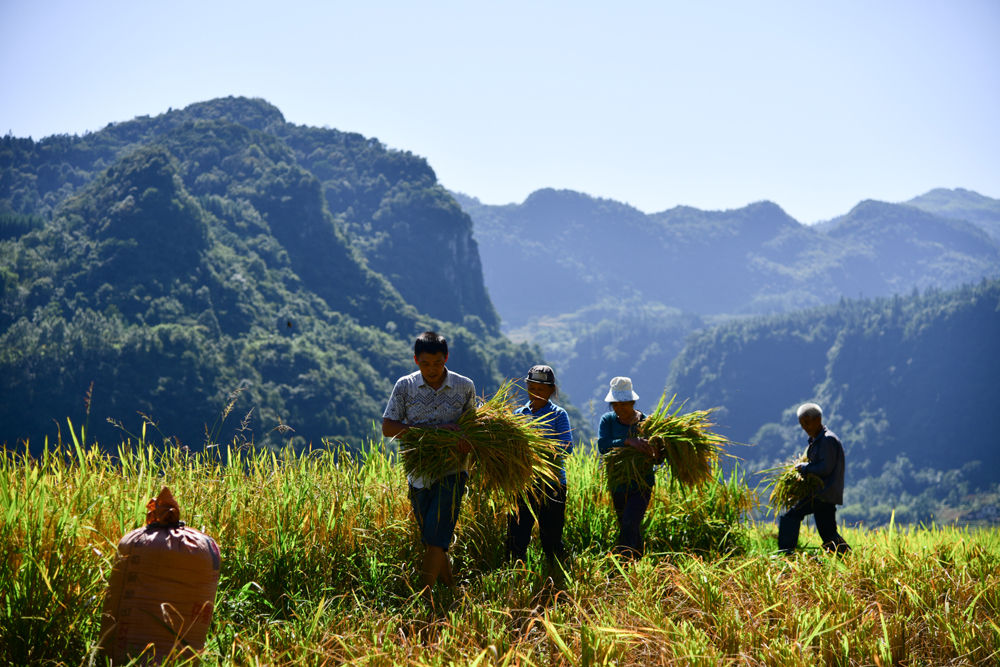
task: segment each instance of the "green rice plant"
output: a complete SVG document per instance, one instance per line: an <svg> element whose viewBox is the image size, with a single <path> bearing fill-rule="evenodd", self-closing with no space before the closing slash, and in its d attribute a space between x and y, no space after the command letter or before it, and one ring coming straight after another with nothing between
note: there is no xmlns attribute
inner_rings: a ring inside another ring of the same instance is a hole
<svg viewBox="0 0 1000 667"><path fill-rule="evenodd" d="M795 467L799 463L808 463L809 459L804 454L780 466L761 471L766 476L763 481L765 490L771 488L768 504L774 516L790 509L799 503L815 496L823 487L823 480L810 472L804 475Z"/></svg>
<svg viewBox="0 0 1000 667"><path fill-rule="evenodd" d="M653 489L653 499L646 513L645 528L646 551L651 554L686 553L722 554L745 551L749 544L746 523L749 514L758 504L757 494L746 485L738 468L724 478L719 466L713 466L713 481L694 487L677 484L657 484ZM564 531L565 546L572 553L607 553L618 531L614 510L610 503L604 477L602 458L591 454L580 448L566 459L566 469L569 492L567 499L567 521Z"/></svg>
<svg viewBox="0 0 1000 667"><path fill-rule="evenodd" d="M576 448L565 462L568 489L566 511L567 520L564 529L563 536L566 549L577 554L591 551L602 553L607 551L617 530L615 512L610 502L604 477L604 458L588 452L583 448Z"/></svg>
<svg viewBox="0 0 1000 667"><path fill-rule="evenodd" d="M401 436L400 456L406 473L432 480L471 466L470 484L495 498L498 508L516 508L518 499L534 492L537 482L558 483L559 470L557 442L548 437L544 428L547 419L514 413L516 406L513 382L505 382L490 399L467 411L458 419L457 430L420 427L406 430ZM463 441L471 447L466 455L458 449Z"/></svg>
<svg viewBox="0 0 1000 667"><path fill-rule="evenodd" d="M103 565L103 554L110 552L109 545L91 547L78 539L86 524L70 509L72 500L50 486L48 476L53 471L44 465L30 468L28 477L21 484L6 478L0 485L5 485L4 514L0 533L0 633L0 664L30 664L55 653L79 654L86 649L85 637L92 629L91 624L100 607L94 601L101 588L101 582L90 575L96 563ZM79 628L78 632L65 632L66 626ZM91 552L90 548L98 548L98 554Z"/></svg>
<svg viewBox="0 0 1000 667"><path fill-rule="evenodd" d="M646 548L648 553L697 554L707 557L746 553L749 543L746 520L758 503L757 493L747 487L738 468L725 477L718 466L714 466L711 481L695 486L673 485L657 485L653 490L653 498L646 519Z"/></svg>
<svg viewBox="0 0 1000 667"><path fill-rule="evenodd" d="M222 551L222 569L213 622L200 664L529 665L616 662L620 664L995 664L1000 658L1000 529L898 525L877 529L841 528L853 551L844 557L773 559L773 524L750 525L741 514L754 497L737 475L694 486L658 484L646 520L647 556L628 565L606 555L615 523L598 457L581 447L565 460L569 487L565 541L570 554L563 582L550 580L538 558L512 568L499 561L506 526L484 492L472 487L463 506L453 556L458 587L446 612L431 612L414 591L421 548L400 469L379 439L361 451L221 448L205 453L153 449L140 442L124 442L110 455L81 440L53 445L37 458L11 449L0 451L0 664L101 664L95 654L101 602L118 537L144 523L144 503L163 485L170 485L187 523L214 536ZM806 523L800 539L818 545L816 530Z"/></svg>

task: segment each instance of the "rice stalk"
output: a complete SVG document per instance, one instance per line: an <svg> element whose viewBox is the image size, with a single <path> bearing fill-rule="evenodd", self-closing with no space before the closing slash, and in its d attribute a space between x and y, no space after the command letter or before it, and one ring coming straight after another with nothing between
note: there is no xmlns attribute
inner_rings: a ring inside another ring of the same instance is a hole
<svg viewBox="0 0 1000 667"><path fill-rule="evenodd" d="M667 401L664 392L655 411L640 425L640 435L658 444L655 450L657 459L665 462L669 465L672 476L681 483L690 486L699 485L712 478L712 467L718 460L728 439L710 430L715 424L709 420L713 409L681 413L683 403L671 412L676 396Z"/></svg>
<svg viewBox="0 0 1000 667"><path fill-rule="evenodd" d="M418 427L409 429L397 437L400 441L399 454L406 475L435 480L467 468L469 461L469 455L459 451L459 441L463 438L457 432L438 428Z"/></svg>
<svg viewBox="0 0 1000 667"><path fill-rule="evenodd" d="M808 463L810 459L805 454L781 466L769 469L761 472L772 474L765 478L765 488L772 488L768 503L774 516L793 507L804 500L814 497L823 486L823 480L814 474L808 473L804 475L794 466L799 463Z"/></svg>
<svg viewBox="0 0 1000 667"><path fill-rule="evenodd" d="M718 460L728 439L710 430L714 425L709 419L712 410L698 410L681 414L682 405L673 408L676 395L668 401L664 392L655 410L638 427L637 436L648 440L653 451L652 456L634 448L626 446L611 451L605 456L608 481L612 487L632 481L643 487L649 486L645 479L654 466L665 463L669 468L672 478L687 486L697 486L712 478L713 466Z"/></svg>
<svg viewBox="0 0 1000 667"><path fill-rule="evenodd" d="M655 459L644 452L631 446L614 447L603 456L609 490L633 483L644 489L649 489L648 475L654 471Z"/></svg>
<svg viewBox="0 0 1000 667"><path fill-rule="evenodd" d="M560 468L558 442L550 438L544 428L549 417L541 418L515 414L515 383L508 381L503 384L492 397L462 415L457 422L458 430L434 428L412 428L401 434L400 456L406 473L432 480L471 466L470 484L492 496L502 508L516 507L518 499L536 491L532 487L538 483L558 483ZM464 440L471 446L468 454L459 452L459 443Z"/></svg>

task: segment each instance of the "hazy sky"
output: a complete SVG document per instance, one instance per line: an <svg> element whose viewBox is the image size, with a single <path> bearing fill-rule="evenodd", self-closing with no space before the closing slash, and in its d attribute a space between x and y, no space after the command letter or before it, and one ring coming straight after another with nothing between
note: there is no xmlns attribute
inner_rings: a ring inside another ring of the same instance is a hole
<svg viewBox="0 0 1000 667"><path fill-rule="evenodd" d="M541 187L568 188L629 203L649 213L682 204L707 209L726 209L769 198L804 223L844 214L862 198L901 202L935 187L963 187L1000 198L1000 0L656 2L295 2L192 2L0 0L0 132L37 138L58 133L85 133L116 122L226 95L261 97L276 105L290 122L357 132L427 158L443 185L495 204L518 202Z"/></svg>

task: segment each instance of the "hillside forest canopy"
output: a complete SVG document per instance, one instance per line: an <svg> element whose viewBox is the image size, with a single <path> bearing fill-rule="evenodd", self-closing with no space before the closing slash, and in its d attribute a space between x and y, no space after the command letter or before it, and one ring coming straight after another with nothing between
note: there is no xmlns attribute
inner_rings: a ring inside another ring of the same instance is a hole
<svg viewBox="0 0 1000 667"><path fill-rule="evenodd" d="M477 380L483 393L540 361L538 349L512 343L500 334L498 315L487 297L469 219L439 185L425 160L354 134L287 124L276 108L260 100L226 98L119 124L82 136L55 136L37 141L6 136L0 143L0 272L0 373L4 374L0 438L11 444L23 437L35 448L72 418L100 442L113 442L144 427L189 446L233 438L319 446L324 439L357 443L370 434L396 377L412 370L412 341L419 331L439 329L451 339L451 367Z"/></svg>

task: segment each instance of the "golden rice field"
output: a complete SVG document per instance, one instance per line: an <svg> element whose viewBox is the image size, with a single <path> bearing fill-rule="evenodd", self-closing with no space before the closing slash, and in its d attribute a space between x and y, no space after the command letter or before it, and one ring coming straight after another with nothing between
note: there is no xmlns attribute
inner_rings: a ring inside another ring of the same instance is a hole
<svg viewBox="0 0 1000 667"><path fill-rule="evenodd" d="M564 572L551 572L534 551L526 568L504 565L504 521L471 480L453 551L458 591L444 596L444 609L431 609L413 590L421 548L411 519L402 469L375 441L367 457L336 456L333 452L251 451L222 447L194 455L174 448L162 453L141 442L121 444L113 456L73 441L34 459L9 449L0 454L0 664L90 665L104 662L95 652L103 598L118 539L143 523L146 502L167 484L181 505L182 519L216 539L224 557L215 611L201 663L232 665L495 665L987 665L1000 663L1000 530L953 527L846 528L843 533L855 550L841 559L824 557L812 525L801 533L802 554L790 559L774 557L776 526L747 519L756 495L736 480L716 477L696 488L658 481L647 524L647 556L633 564L608 556L616 526L596 457L576 452L567 462L570 489L565 539L571 556Z"/></svg>

